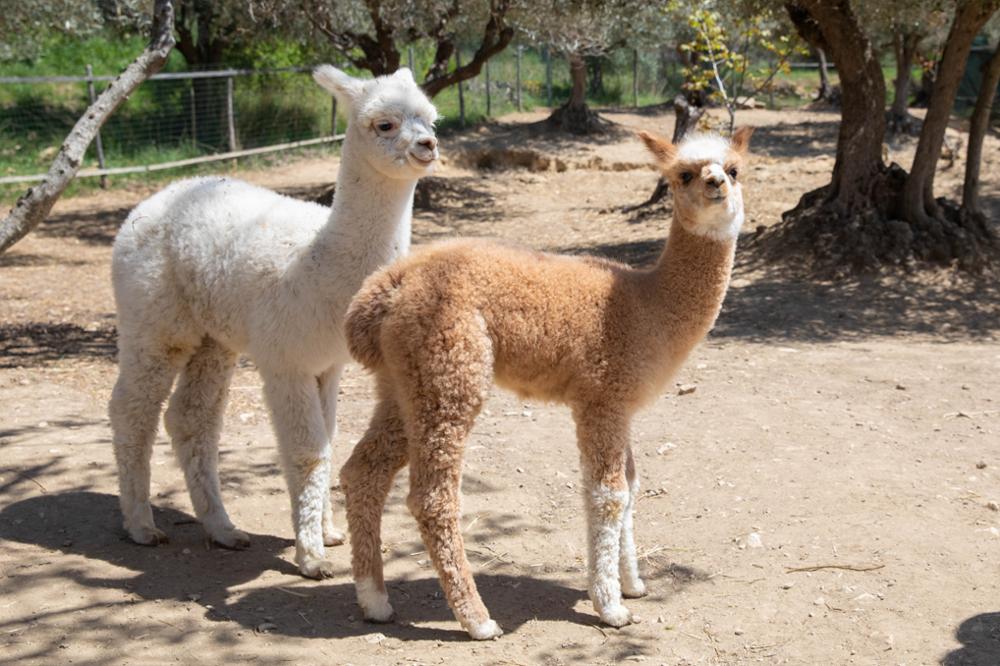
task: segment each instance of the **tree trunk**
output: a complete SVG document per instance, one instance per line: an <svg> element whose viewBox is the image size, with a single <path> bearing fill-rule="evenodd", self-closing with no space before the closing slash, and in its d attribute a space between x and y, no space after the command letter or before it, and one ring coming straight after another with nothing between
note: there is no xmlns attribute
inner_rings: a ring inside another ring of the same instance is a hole
<svg viewBox="0 0 1000 666"><path fill-rule="evenodd" d="M893 40L894 53L897 67L897 73L894 82L894 98L889 114L888 127L892 133L908 133L919 128L919 121L908 113L909 96L912 80L911 71L918 46L922 36L915 33L900 34L896 33Z"/></svg>
<svg viewBox="0 0 1000 666"><path fill-rule="evenodd" d="M173 5L171 0L155 0L150 44L101 94L96 101L83 114L65 140L46 177L40 184L28 190L17 202L6 218L0 221L0 253L5 251L42 222L77 172L88 147L106 120L123 101L144 81L162 67L174 45L173 28Z"/></svg>
<svg viewBox="0 0 1000 666"><path fill-rule="evenodd" d="M970 122L967 157L961 205L963 212L970 216L982 217L979 202L979 178L984 138L989 125L990 118L1000 79L1000 45L998 45L983 74L980 88L975 107Z"/></svg>
<svg viewBox="0 0 1000 666"><path fill-rule="evenodd" d="M1000 5L1000 0L965 0L959 4L944 47L929 108L924 121L912 167L904 187L902 204L904 216L909 222L931 225L930 218L938 217L938 207L933 195L935 168L940 155L945 133L973 39L982 27Z"/></svg>
<svg viewBox="0 0 1000 666"><path fill-rule="evenodd" d="M821 47L815 47L817 57L820 83L816 98L817 101L830 101L834 98L833 89L829 80L828 65L825 50Z"/></svg>
<svg viewBox="0 0 1000 666"><path fill-rule="evenodd" d="M800 3L818 23L841 80L842 102L841 118L832 180L828 194L829 199L838 201L846 212L870 207L872 199L872 189L884 172L881 150L886 128L884 112L885 84L881 67L872 45L847 0L826 1L820 0L804 0Z"/></svg>
<svg viewBox="0 0 1000 666"><path fill-rule="evenodd" d="M570 98L566 103L552 112L547 121L550 125L574 134L586 134L604 132L608 123L587 106L586 99L587 67L584 58L580 53L571 53L566 56L569 62L572 85Z"/></svg>
<svg viewBox="0 0 1000 666"><path fill-rule="evenodd" d="M603 79L603 58L600 56L590 56L586 58L589 81L589 92L591 96L599 97L605 94Z"/></svg>

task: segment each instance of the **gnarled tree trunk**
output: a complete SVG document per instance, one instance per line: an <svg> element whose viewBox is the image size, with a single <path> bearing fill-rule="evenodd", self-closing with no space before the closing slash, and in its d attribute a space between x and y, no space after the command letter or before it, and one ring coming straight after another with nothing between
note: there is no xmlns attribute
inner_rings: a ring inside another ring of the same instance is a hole
<svg viewBox="0 0 1000 666"><path fill-rule="evenodd" d="M938 206L933 193L935 170L944 139L945 132L973 39L992 14L1000 7L1000 0L965 0L959 3L944 49L939 65L929 108L924 121L913 163L903 191L903 212L906 220L926 226L932 226L932 219L938 216Z"/></svg>
<svg viewBox="0 0 1000 666"><path fill-rule="evenodd" d="M569 62L572 86L570 99L566 103L554 110L547 120L550 125L568 132L576 134L586 134L603 132L608 124L587 106L586 99L587 69L583 55L579 53L571 53L566 56Z"/></svg>
<svg viewBox="0 0 1000 666"><path fill-rule="evenodd" d="M982 157L982 148L1000 81L1000 45L998 45L983 74L975 108L970 120L969 139L961 207L966 216L979 217L983 215L979 205L979 176Z"/></svg>
<svg viewBox="0 0 1000 666"><path fill-rule="evenodd" d="M146 49L109 85L79 119L61 147L45 179L20 197L14 207L0 223L0 253L4 252L41 223L79 170L86 150L106 120L114 111L139 85L163 66L174 45L173 28L173 5L171 0L156 0L150 42Z"/></svg>
<svg viewBox="0 0 1000 666"><path fill-rule="evenodd" d="M931 106L924 122L913 168L909 175L895 163L887 168L881 161L880 151L886 127L884 110L885 90L883 76L871 46L847 0L798 0L797 6L806 10L821 28L841 76L843 97L842 116L832 183L803 196L796 208L783 214L783 221L762 235L760 243L775 258L793 258L798 266L811 259L814 270L823 273L875 270L886 264L907 264L914 260L950 264L977 271L998 248L983 227L963 220L955 204L940 205L932 197L934 169L972 37L997 7L1000 0L967 0L961 1L939 65Z"/></svg>

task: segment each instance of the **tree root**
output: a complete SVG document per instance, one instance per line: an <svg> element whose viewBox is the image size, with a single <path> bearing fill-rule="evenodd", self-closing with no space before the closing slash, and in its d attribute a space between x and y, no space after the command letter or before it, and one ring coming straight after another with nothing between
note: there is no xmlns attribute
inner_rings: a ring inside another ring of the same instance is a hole
<svg viewBox="0 0 1000 666"><path fill-rule="evenodd" d="M837 198L829 197L830 185L806 193L795 208L784 213L780 223L757 234L751 241L768 261L783 263L805 269L815 275L830 277L878 272L886 268L915 269L922 264L953 267L972 273L981 273L1000 265L1000 242L982 215L970 214L948 199L937 199L937 213L912 222L901 219L902 207L899 203L907 173L895 163L871 187L878 196L868 197L866 205L847 210Z"/></svg>

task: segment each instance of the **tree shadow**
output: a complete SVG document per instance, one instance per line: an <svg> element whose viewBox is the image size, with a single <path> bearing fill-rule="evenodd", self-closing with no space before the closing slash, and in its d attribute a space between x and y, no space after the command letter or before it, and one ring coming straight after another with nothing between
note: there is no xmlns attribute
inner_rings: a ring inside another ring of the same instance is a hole
<svg viewBox="0 0 1000 666"><path fill-rule="evenodd" d="M961 623L955 633L955 637L964 646L946 654L939 662L944 666L995 666L1000 663L1000 612L987 612L970 617Z"/></svg>
<svg viewBox="0 0 1000 666"><path fill-rule="evenodd" d="M773 125L758 127L754 133L753 146L753 153L775 158L810 158L822 156L834 157L840 124L840 112L829 112L830 120L789 123L783 122Z"/></svg>
<svg viewBox="0 0 1000 666"><path fill-rule="evenodd" d="M927 335L947 341L990 339L1000 333L1000 285L989 279L948 272L928 273L900 272L838 280L817 280L793 268L766 264L749 241L752 234L744 234L740 241L734 277L712 336L717 339L734 338L755 342L783 339L810 342L825 342L907 334ZM570 254L607 257L637 267L650 267L659 256L664 243L660 238L636 241L563 247L557 250Z"/></svg>
<svg viewBox="0 0 1000 666"><path fill-rule="evenodd" d="M28 323L0 325L0 370L21 367L37 367L64 360L68 357L80 357L112 360L116 353L117 330L113 325L105 325L95 330L88 329L72 323L32 322Z"/></svg>
<svg viewBox="0 0 1000 666"><path fill-rule="evenodd" d="M170 508L154 508L155 520L170 531L171 542L152 549L131 544L120 526L117 497L83 490L29 497L0 509L0 539L39 548L34 565L8 568L4 592L12 598L29 595L46 584L70 582L83 587L116 590L151 601L170 600L189 605L211 622L232 623L255 632L328 639L380 633L403 640L467 641L467 636L454 621L433 571L410 579L393 579L390 562L390 594L401 621L384 625L373 625L360 621L345 548L333 551L334 560L342 562L332 582L305 581L288 558L292 540L254 533L250 549L238 552L206 548L201 528L190 515ZM476 574L476 581L495 618L510 632L535 619L594 625L597 617L573 609L586 596L582 587L571 587L543 578L493 571ZM15 630L26 622L55 621L82 609L54 607L0 622L0 630ZM99 604L109 615L101 620L102 630L131 635L136 627L111 622L116 606L131 601ZM280 583L236 590L269 572L282 574ZM673 587L699 581L699 576L686 576L682 567ZM416 625L411 622L448 622L448 629ZM57 655L58 645L47 645L40 654ZM112 566L81 565L79 557ZM662 570L675 577L674 566Z"/></svg>
<svg viewBox="0 0 1000 666"><path fill-rule="evenodd" d="M86 265L88 262L80 260L75 260L47 255L24 253L14 251L0 254L0 268L23 268L57 266L79 266Z"/></svg>
<svg viewBox="0 0 1000 666"><path fill-rule="evenodd" d="M851 340L907 334L925 335L946 341L992 339L1000 330L1000 286L993 281L952 272L895 272L834 280L812 279L794 268L760 265L751 249L739 263L734 273L738 278L730 289L712 336L716 338L737 338L754 342L783 339L811 342Z"/></svg>

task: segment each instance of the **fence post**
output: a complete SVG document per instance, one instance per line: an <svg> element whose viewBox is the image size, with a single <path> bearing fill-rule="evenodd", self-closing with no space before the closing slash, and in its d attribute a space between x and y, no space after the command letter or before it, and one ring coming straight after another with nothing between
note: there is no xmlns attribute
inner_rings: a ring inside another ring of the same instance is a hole
<svg viewBox="0 0 1000 666"><path fill-rule="evenodd" d="M337 133L337 100L335 96L331 96L332 103L331 104L331 136L335 136Z"/></svg>
<svg viewBox="0 0 1000 666"><path fill-rule="evenodd" d="M226 93L228 140L230 151L237 151L237 146L234 113L234 80L232 76L226 76L227 89Z"/></svg>
<svg viewBox="0 0 1000 666"><path fill-rule="evenodd" d="M551 53L549 48L545 47L544 53L546 85L547 105L548 107L552 107L553 103L552 80Z"/></svg>
<svg viewBox="0 0 1000 666"><path fill-rule="evenodd" d="M639 105L638 100L638 50L633 48L632 78L633 106L637 109Z"/></svg>
<svg viewBox="0 0 1000 666"><path fill-rule="evenodd" d="M463 82L459 80L458 85L459 106L460 122L460 127L464 129L466 127L465 104L463 86ZM456 65L456 69L461 68L460 49L456 48L455 55Z"/></svg>
<svg viewBox="0 0 1000 666"><path fill-rule="evenodd" d="M485 72L486 96L486 113L487 117L491 117L491 88L490 65L490 61L488 58L484 64Z"/></svg>
<svg viewBox="0 0 1000 666"><path fill-rule="evenodd" d="M86 68L87 84L89 101L92 106L96 100L96 93L93 78L92 66L87 63ZM97 156L99 167L102 169L106 168L101 132L98 131L95 138ZM108 183L107 176L103 174L100 178L100 188L107 189Z"/></svg>
<svg viewBox="0 0 1000 666"><path fill-rule="evenodd" d="M408 66L412 73L414 69L414 53L413 46L409 44L408 49Z"/></svg>
<svg viewBox="0 0 1000 666"><path fill-rule="evenodd" d="M192 145L196 150L198 145L196 99L194 80L190 79L191 86L190 89L190 109L191 139Z"/></svg>
<svg viewBox="0 0 1000 666"><path fill-rule="evenodd" d="M516 49L516 86L515 90L517 111L522 111L521 78L522 45L518 45Z"/></svg>

